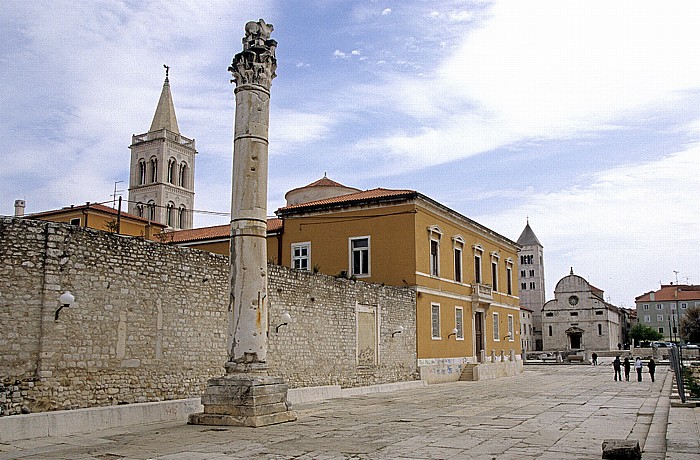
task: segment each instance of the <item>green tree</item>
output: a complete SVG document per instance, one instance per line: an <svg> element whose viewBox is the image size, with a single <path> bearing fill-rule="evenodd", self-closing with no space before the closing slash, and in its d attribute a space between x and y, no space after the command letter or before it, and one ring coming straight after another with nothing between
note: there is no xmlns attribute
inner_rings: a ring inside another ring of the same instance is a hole
<svg viewBox="0 0 700 460"><path fill-rule="evenodd" d="M637 342L661 340L663 336L655 329L645 325L638 323L631 330L629 336Z"/></svg>
<svg viewBox="0 0 700 460"><path fill-rule="evenodd" d="M686 310L680 321L680 334L682 339L690 343L700 343L700 307L691 307Z"/></svg>

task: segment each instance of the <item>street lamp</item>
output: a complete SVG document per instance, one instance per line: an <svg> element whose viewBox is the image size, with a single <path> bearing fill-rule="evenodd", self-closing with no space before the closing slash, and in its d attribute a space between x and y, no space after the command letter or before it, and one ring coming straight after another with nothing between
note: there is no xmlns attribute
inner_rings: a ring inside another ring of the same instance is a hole
<svg viewBox="0 0 700 460"><path fill-rule="evenodd" d="M57 321L59 316L60 311L65 307L69 307L73 303L75 299L73 295L69 291L65 291L59 298L60 307L56 310L55 315L55 321Z"/></svg>

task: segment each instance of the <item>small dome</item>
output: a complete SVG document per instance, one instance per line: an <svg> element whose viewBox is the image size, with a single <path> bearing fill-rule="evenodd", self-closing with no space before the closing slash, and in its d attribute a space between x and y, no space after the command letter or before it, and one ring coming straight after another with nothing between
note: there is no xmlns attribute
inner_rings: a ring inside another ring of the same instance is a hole
<svg viewBox="0 0 700 460"><path fill-rule="evenodd" d="M337 182L330 180L324 173L324 177L314 182L303 187L296 188L289 191L285 194L286 206L291 206L335 197L360 192L360 190L355 188L345 186Z"/></svg>

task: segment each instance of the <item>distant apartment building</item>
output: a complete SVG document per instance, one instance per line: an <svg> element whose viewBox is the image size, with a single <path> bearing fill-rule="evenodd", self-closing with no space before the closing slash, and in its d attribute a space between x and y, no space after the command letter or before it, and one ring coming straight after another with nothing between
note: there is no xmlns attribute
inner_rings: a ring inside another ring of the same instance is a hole
<svg viewBox="0 0 700 460"><path fill-rule="evenodd" d="M663 335L665 341L680 341L679 332L680 321L687 309L695 306L700 307L700 285L671 284L662 285L659 290L648 292L635 298L637 322L653 328Z"/></svg>

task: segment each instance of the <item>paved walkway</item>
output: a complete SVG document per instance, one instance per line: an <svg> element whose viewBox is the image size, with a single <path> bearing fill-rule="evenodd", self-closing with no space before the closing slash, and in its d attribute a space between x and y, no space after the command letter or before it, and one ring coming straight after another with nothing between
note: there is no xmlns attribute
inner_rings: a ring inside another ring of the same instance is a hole
<svg viewBox="0 0 700 460"><path fill-rule="evenodd" d="M663 367L658 369L658 380L652 384L645 373L643 382L614 382L610 366L527 366L523 375L491 381L446 383L418 389L332 400L295 406L299 416L296 422L254 429L249 428L190 426L180 423L148 425L87 435L19 441L0 445L0 459L156 459L163 460L236 459L436 459L601 459L602 441L608 438L639 440L644 449L643 459L698 459L700 455L697 409L669 409L671 377ZM678 429L678 443L668 442L673 451L666 452L666 423ZM682 423L674 423L674 414L681 411ZM694 429L689 426L691 418L695 422Z"/></svg>

